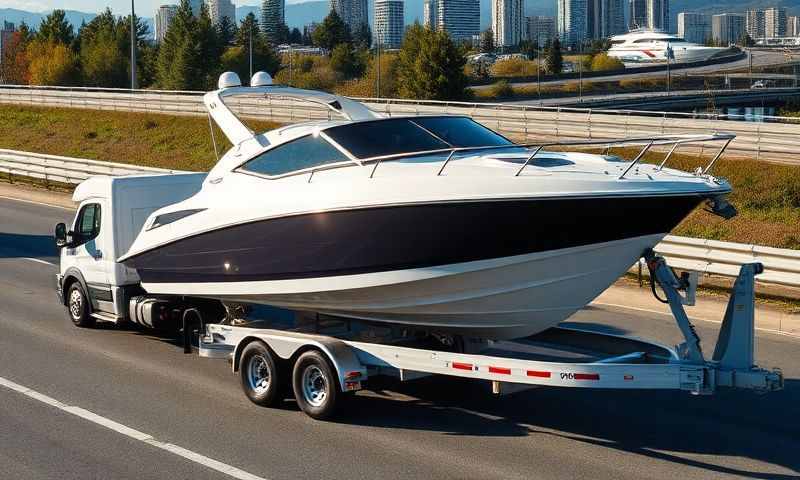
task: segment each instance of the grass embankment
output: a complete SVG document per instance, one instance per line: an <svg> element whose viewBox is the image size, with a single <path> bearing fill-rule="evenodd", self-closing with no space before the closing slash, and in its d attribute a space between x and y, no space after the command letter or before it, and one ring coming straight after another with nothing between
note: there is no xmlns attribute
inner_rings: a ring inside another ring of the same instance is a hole
<svg viewBox="0 0 800 480"><path fill-rule="evenodd" d="M45 108L11 105L0 105L0 148L76 157L182 170L207 170L216 163L207 117L185 116L58 108ZM264 131L277 127L276 123L261 121L247 121L249 127L257 131ZM215 128L215 134L221 154L230 147L219 130Z"/></svg>
<svg viewBox="0 0 800 480"><path fill-rule="evenodd" d="M0 105L0 147L28 151L187 170L208 170L215 162L207 118L135 113ZM729 180L735 189L730 198L740 212L738 217L727 221L699 209L691 215L675 230L674 234L787 248L800 249L800 167L770 164L751 160L724 158L715 165L714 173ZM703 158L693 155L674 155L668 166L689 170L706 164L713 149L709 148ZM274 128L276 123L248 121L250 127L259 132ZM659 163L665 153L653 152L645 160ZM634 151L614 151L628 159L636 155ZM216 137L220 142L222 135L217 129ZM227 145L220 148L222 153Z"/></svg>

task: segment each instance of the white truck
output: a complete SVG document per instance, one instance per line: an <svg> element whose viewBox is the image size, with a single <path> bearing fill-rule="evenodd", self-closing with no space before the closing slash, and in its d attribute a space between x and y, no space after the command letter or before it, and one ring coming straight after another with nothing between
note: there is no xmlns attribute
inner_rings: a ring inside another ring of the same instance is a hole
<svg viewBox="0 0 800 480"><path fill-rule="evenodd" d="M149 215L160 207L186 199L200 189L203 173L115 177L92 177L77 187L72 198L80 204L71 228L58 223L54 235L60 251L60 268L57 277L57 293L71 321L78 327L91 327L98 321L162 328L176 328L183 333L185 350L191 352L190 335L197 329L200 356L228 359L239 374L245 395L256 404L270 406L281 400L289 384L302 411L317 419L329 418L350 393L369 386L369 379L377 375L390 375L405 380L436 374L457 376L489 382L495 394L526 385L587 388L684 390L696 394L711 394L720 386L769 391L783 388L782 372L758 368L754 361L754 275L760 272L760 264L744 265L736 282L713 355L709 361L682 306L693 298L694 284L676 276L663 260L649 252L644 255L686 341L673 348L640 339L571 328L554 328L530 338L500 342L417 331L406 326L376 325L344 318L258 306L225 305L213 299L159 296L150 295L140 286L137 272L115 261L130 247Z"/></svg>

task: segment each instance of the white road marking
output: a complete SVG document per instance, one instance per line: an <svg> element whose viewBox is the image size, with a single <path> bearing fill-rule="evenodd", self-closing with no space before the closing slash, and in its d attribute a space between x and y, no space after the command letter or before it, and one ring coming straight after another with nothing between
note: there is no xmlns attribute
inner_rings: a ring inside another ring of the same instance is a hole
<svg viewBox="0 0 800 480"><path fill-rule="evenodd" d="M6 196L0 195L0 198L3 199L9 200L38 205L62 209L74 212L75 208L67 207L60 205L53 204L29 200Z"/></svg>
<svg viewBox="0 0 800 480"><path fill-rule="evenodd" d="M29 257L22 257L22 259L34 262L51 266L56 266L56 264L43 260L37 258Z"/></svg>
<svg viewBox="0 0 800 480"><path fill-rule="evenodd" d="M672 317L671 313L664 312L656 310L611 303L599 302L591 302L591 305L595 305L618 308L642 312L659 314L665 316ZM755 330L758 331L764 332L796 338L800 338L800 334L767 328L755 326ZM703 321L717 324L721 324L722 320L709 319L697 317L690 317L690 320L695 321Z"/></svg>
<svg viewBox="0 0 800 480"><path fill-rule="evenodd" d="M176 445L159 441L149 434L139 431L79 407L67 405L53 398L7 379L0 376L0 386L5 387L48 405L124 435L131 438L179 456L239 480L266 480L266 479Z"/></svg>

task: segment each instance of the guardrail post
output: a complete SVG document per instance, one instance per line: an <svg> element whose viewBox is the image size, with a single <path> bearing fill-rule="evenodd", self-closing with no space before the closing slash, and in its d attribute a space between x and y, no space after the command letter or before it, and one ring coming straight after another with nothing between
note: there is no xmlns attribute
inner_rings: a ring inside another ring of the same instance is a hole
<svg viewBox="0 0 800 480"><path fill-rule="evenodd" d="M760 160L761 140L761 134L760 130L761 130L760 122L758 122L757 125L757 135L756 148L757 152L756 161Z"/></svg>

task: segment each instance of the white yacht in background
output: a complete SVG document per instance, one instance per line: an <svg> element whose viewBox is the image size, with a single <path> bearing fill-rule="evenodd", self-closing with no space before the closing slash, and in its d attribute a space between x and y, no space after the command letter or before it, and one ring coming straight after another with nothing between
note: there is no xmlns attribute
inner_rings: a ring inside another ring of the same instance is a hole
<svg viewBox="0 0 800 480"><path fill-rule="evenodd" d="M701 203L708 201L720 206L731 185L705 171L691 173L623 159L613 155L550 151L542 145L518 145L465 116L419 116L387 118L350 99L330 94L272 85L267 74L257 74L249 87L242 87L234 74L228 74L220 80L220 89L204 96L209 113L234 145L208 174L198 194L153 212L120 262L136 271L147 294L211 298L234 302L257 303L372 321L409 325L433 331L457 332L487 338L516 338L536 333L558 324L594 299ZM251 132L223 102L234 95L297 99L322 105L343 118L305 122L262 133ZM614 142L609 145L667 146L696 141L730 141L731 135L661 137Z"/></svg>
<svg viewBox="0 0 800 480"><path fill-rule="evenodd" d="M671 49L673 54L671 61L678 63L689 63L709 60L732 52L732 48L716 47L711 47L689 42L679 36L663 32L648 30L639 30L611 37L611 47L607 52L609 56L617 58L624 63L640 63L667 62L667 48Z"/></svg>

